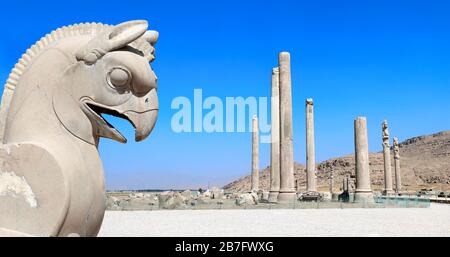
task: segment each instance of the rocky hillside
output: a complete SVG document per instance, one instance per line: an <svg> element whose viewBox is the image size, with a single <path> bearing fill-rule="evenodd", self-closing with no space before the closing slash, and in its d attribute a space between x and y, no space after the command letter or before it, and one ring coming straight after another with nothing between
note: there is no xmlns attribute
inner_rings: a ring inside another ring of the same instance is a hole
<svg viewBox="0 0 450 257"><path fill-rule="evenodd" d="M427 136L423 136L412 138L400 143L401 166L402 172L402 182L404 189L411 190L416 190L422 188L432 188L442 190L450 190L450 131L447 131ZM335 158L325 161L317 165L317 173L319 190L328 190L329 180L329 174L332 173L334 177L334 188L336 191L341 188L342 180L345 175L349 174L354 178L355 163L353 154L342 157ZM383 153L371 153L370 158L371 178L374 189L382 189L384 181L383 164ZM229 192L244 191L250 190L250 177L246 176L225 186L224 189ZM304 190L306 181L305 166L301 164L295 163L295 177L300 191ZM260 187L264 190L269 190L269 167L267 167L260 173ZM394 164L393 153L391 153L392 161L392 165ZM392 167L393 174L394 176L394 167Z"/></svg>

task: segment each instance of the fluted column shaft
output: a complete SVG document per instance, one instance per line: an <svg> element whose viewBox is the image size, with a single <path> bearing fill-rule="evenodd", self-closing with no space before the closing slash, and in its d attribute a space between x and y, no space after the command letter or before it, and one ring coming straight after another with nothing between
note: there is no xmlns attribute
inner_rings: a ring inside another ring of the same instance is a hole
<svg viewBox="0 0 450 257"><path fill-rule="evenodd" d="M315 151L314 128L314 110L313 99L307 99L306 102L306 161L307 165L306 169L307 173L307 186L306 191L313 192L317 191L316 184L316 174Z"/></svg>
<svg viewBox="0 0 450 257"><path fill-rule="evenodd" d="M295 199L294 172L293 147L293 138L292 115L292 90L291 79L290 56L289 52L281 52L279 55L279 76L280 98L280 192L278 198L279 201L290 201Z"/></svg>
<svg viewBox="0 0 450 257"><path fill-rule="evenodd" d="M368 141L367 126L367 121L365 117L359 117L354 121L355 137L355 149L356 171L356 183L355 196L354 201L357 202L369 202L369 203L374 201L371 186L370 176L369 155Z"/></svg>
<svg viewBox="0 0 450 257"><path fill-rule="evenodd" d="M270 180L270 185L269 202L276 202L277 200L280 189L280 116L279 83L279 68L277 67L272 69L272 78L271 113L271 157Z"/></svg>
<svg viewBox="0 0 450 257"><path fill-rule="evenodd" d="M255 115L252 120L252 164L251 185L251 192L255 192L259 190L259 132L258 119Z"/></svg>

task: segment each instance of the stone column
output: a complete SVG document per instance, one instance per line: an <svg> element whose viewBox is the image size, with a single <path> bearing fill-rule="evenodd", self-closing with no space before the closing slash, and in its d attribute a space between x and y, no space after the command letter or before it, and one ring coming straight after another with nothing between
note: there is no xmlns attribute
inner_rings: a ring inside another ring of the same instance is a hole
<svg viewBox="0 0 450 257"><path fill-rule="evenodd" d="M280 190L278 198L279 201L292 201L295 199L296 195L294 184L294 171L293 148L293 139L292 116L292 90L291 79L290 58L290 54L287 52L281 52L279 55L279 76L280 98Z"/></svg>
<svg viewBox="0 0 450 257"><path fill-rule="evenodd" d="M343 179L343 192L349 191L349 178L346 174Z"/></svg>
<svg viewBox="0 0 450 257"><path fill-rule="evenodd" d="M331 196L334 192L333 187L334 187L334 183L333 179L334 179L333 175L330 171L329 180L329 191L331 194Z"/></svg>
<svg viewBox="0 0 450 257"><path fill-rule="evenodd" d="M350 175L347 174L342 181L343 185L342 186L342 191L347 192L348 192L352 191L350 187Z"/></svg>
<svg viewBox="0 0 450 257"><path fill-rule="evenodd" d="M400 160L399 145L398 138L394 137L394 141L393 145L394 151L394 156L395 174L395 182L396 186L395 190L397 194L400 193L400 192L402 188L401 181L401 177Z"/></svg>
<svg viewBox="0 0 450 257"><path fill-rule="evenodd" d="M360 202L373 203L374 201L373 194L371 188L370 174L369 157L368 143L367 126L367 121L365 117L359 117L354 121L355 137L355 150L356 172L356 187L355 191L354 202Z"/></svg>
<svg viewBox="0 0 450 257"><path fill-rule="evenodd" d="M270 181L270 185L269 202L277 202L277 200L280 188L280 117L279 119L280 112L279 89L279 68L277 67L272 69L272 85L271 108L271 158Z"/></svg>
<svg viewBox="0 0 450 257"><path fill-rule="evenodd" d="M252 120L252 164L251 185L251 192L255 192L259 190L259 134L258 119L255 114Z"/></svg>
<svg viewBox="0 0 450 257"><path fill-rule="evenodd" d="M307 174L307 185L306 192L317 192L316 183L316 172L315 153L314 130L314 116L313 99L307 99L306 102L306 152Z"/></svg>
<svg viewBox="0 0 450 257"><path fill-rule="evenodd" d="M382 139L383 145L384 167L384 187L383 194L386 195L391 195L394 193L393 188L392 173L391 164L390 143L388 124L386 120L382 123Z"/></svg>

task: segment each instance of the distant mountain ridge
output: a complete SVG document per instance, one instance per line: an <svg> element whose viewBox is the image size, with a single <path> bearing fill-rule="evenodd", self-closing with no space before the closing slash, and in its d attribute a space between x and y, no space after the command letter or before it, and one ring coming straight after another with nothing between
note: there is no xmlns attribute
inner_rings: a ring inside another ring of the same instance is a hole
<svg viewBox="0 0 450 257"><path fill-rule="evenodd" d="M401 160L402 182L404 189L415 190L422 188L432 188L442 190L450 190L450 130L426 136L420 136L408 139L399 144ZM322 191L327 191L329 187L329 175L332 171L334 179L334 190L337 191L341 188L343 178L347 173L354 177L355 169L354 154L345 156L331 159L322 162L317 165L317 179L318 189ZM384 169L383 154L380 152L376 153L370 153L370 159L371 181L374 190L382 190L384 183ZM234 192L244 192L250 190L250 176L246 176L224 186L225 191ZM300 191L304 191L306 186L306 177L305 166L295 162L295 178L300 189ZM270 167L267 167L260 172L260 188L264 190L269 190L269 175ZM391 151L392 165L394 165L393 154ZM392 167L393 182L394 180L394 167Z"/></svg>

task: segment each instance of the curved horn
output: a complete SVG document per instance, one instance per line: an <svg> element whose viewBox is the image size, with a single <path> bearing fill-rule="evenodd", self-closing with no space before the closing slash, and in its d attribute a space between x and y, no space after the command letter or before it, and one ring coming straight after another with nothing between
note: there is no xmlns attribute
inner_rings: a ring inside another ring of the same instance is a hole
<svg viewBox="0 0 450 257"><path fill-rule="evenodd" d="M147 21L143 20L137 20L125 22L115 26L110 30L97 36L90 41L83 47L77 52L76 56L77 60L83 60L87 64L93 64L107 52L121 48L134 41L143 35L147 31L148 25Z"/></svg>
<svg viewBox="0 0 450 257"><path fill-rule="evenodd" d="M110 49L108 50L114 50L122 47L134 41L143 35L147 30L148 26L148 22L144 20L138 20L134 21L125 22L115 26L112 31L109 35L109 39Z"/></svg>

